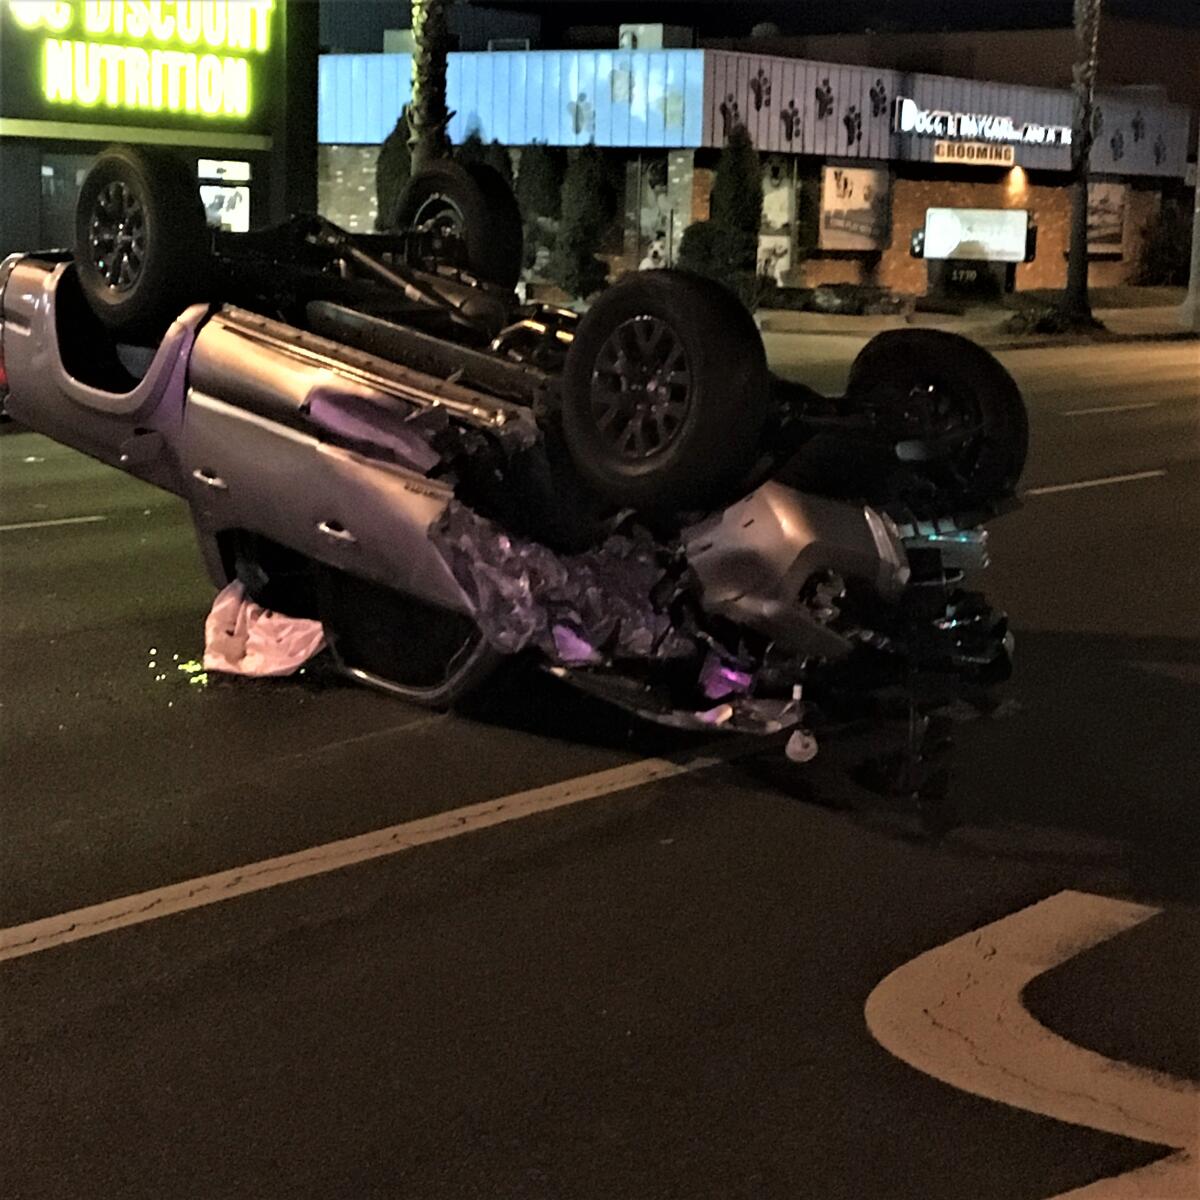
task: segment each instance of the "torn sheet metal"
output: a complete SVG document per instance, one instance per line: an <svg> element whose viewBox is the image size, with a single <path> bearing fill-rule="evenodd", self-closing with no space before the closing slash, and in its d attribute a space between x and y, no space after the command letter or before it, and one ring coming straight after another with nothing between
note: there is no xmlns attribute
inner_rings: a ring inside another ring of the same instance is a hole
<svg viewBox="0 0 1200 1200"><path fill-rule="evenodd" d="M248 597L242 582L235 580L217 594L205 624L205 650L203 664L205 670L255 677L289 676L325 647L324 627L317 621L291 617L263 608Z"/></svg>
<svg viewBox="0 0 1200 1200"><path fill-rule="evenodd" d="M424 474L431 470L442 458L432 447L421 424L383 407L369 395L358 395L348 389L316 389L310 395L306 413L314 425L346 442L359 445L374 452L383 451L390 453L396 462Z"/></svg>
<svg viewBox="0 0 1200 1200"><path fill-rule="evenodd" d="M458 503L451 503L429 534L475 608L475 616L488 641L503 653L516 653L533 645L553 663L574 666L612 659L672 658L695 653L695 643L674 630L669 615L655 606L654 594L669 572L670 561L648 536L611 535L597 550L563 557L534 541L505 533L499 526Z"/></svg>

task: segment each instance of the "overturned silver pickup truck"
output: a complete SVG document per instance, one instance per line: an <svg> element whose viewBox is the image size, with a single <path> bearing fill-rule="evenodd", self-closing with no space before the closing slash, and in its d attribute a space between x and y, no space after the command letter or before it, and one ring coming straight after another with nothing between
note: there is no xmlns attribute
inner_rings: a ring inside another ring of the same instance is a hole
<svg viewBox="0 0 1200 1200"><path fill-rule="evenodd" d="M918 677L985 685L1008 676L1010 640L1005 620L963 584L963 572L986 565L984 522L1009 505L1027 453L1028 427L1023 402L1009 374L979 346L922 329L880 334L854 362L846 395L832 398L770 376L759 332L739 301L719 283L667 269L628 276L598 295L586 313L519 303L513 289L521 264L521 218L503 181L484 167L440 163L409 182L386 235L351 236L316 216L240 236L206 229L194 182L168 155L116 147L100 156L81 189L74 250L9 258L0 269L0 380L7 376L6 410L17 422L180 496L189 506L213 583L240 578L255 601L277 611L321 620L337 664L357 679L425 705L449 705L481 685L507 656L530 654L564 680L651 719L678 726L768 733L803 724L806 706L832 696L911 687Z"/></svg>

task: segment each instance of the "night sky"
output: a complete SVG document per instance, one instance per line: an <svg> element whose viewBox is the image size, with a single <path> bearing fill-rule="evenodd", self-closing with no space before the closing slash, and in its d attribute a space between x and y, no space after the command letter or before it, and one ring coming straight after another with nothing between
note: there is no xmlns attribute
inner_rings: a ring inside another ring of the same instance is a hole
<svg viewBox="0 0 1200 1200"><path fill-rule="evenodd" d="M553 12L562 19L570 10L572 22L663 21L693 25L744 36L755 22L771 20L785 33L862 31L867 28L928 30L935 29L1010 28L1065 25L1071 23L1072 0L747 0L539 0L471 0L483 6ZM1106 10L1123 16L1200 26L1200 0L1107 0Z"/></svg>

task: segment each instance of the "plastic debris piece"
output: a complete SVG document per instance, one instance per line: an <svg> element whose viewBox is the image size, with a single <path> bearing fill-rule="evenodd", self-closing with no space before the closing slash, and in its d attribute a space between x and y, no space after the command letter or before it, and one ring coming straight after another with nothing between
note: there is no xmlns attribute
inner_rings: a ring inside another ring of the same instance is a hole
<svg viewBox="0 0 1200 1200"><path fill-rule="evenodd" d="M258 677L289 676L325 647L324 629L318 621L291 617L263 608L249 599L241 582L235 580L218 593L205 623L205 650L203 664L204 670ZM197 682L199 677L194 673L191 682Z"/></svg>
<svg viewBox="0 0 1200 1200"><path fill-rule="evenodd" d="M801 728L794 731L789 738L785 748L785 754L789 761L799 764L808 763L816 757L819 747L817 740L813 734L807 730Z"/></svg>
<svg viewBox="0 0 1200 1200"><path fill-rule="evenodd" d="M735 712L734 707L729 703L719 705L712 709L697 713L697 717L703 726L723 726L733 719Z"/></svg>
<svg viewBox="0 0 1200 1200"><path fill-rule="evenodd" d="M647 536L611 535L598 549L563 557L542 544L508 532L455 501L431 528L431 538L475 608L474 615L489 642L504 653L516 653L532 645L554 663L573 666L608 659L641 659L675 657L695 650L692 642L681 642L668 614L657 607L652 596L668 571L663 551ZM599 657L580 660L581 642ZM572 639L555 634L561 628L570 631Z"/></svg>
<svg viewBox="0 0 1200 1200"><path fill-rule="evenodd" d="M709 699L716 700L732 695L743 695L749 692L753 679L751 674L729 665L718 656L710 651L700 671L699 683L704 696Z"/></svg>
<svg viewBox="0 0 1200 1200"><path fill-rule="evenodd" d="M601 656L587 641L565 625L558 624L553 627L552 633L558 657L562 663L572 665L594 664L602 661Z"/></svg>

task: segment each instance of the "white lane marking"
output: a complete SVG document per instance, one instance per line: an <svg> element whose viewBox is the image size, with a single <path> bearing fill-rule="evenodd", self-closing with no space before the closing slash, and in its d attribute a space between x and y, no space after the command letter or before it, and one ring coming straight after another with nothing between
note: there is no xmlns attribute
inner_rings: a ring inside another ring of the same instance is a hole
<svg viewBox="0 0 1200 1200"><path fill-rule="evenodd" d="M75 517L0 525L0 533L52 527L102 522L107 521L107 517L103 515L88 515Z"/></svg>
<svg viewBox="0 0 1200 1200"><path fill-rule="evenodd" d="M1073 417L1137 411L1160 407L1157 401L1136 403L1105 405L1069 410L1063 413L1063 417Z"/></svg>
<svg viewBox="0 0 1200 1200"><path fill-rule="evenodd" d="M1039 496L1138 481L1161 477L1167 474L1166 468L1151 470L1115 476L1063 484L1051 485L1028 489L1024 494L1028 496Z"/></svg>
<svg viewBox="0 0 1200 1200"><path fill-rule="evenodd" d="M1066 1041L1037 1022L1021 1003L1021 992L1033 979L1068 959L1156 915L1160 909L1066 890L1025 909L922 954L889 974L872 992L864 1009L869 1030L883 1047L909 1065L960 1090L1055 1119L1185 1151L1135 1172L1089 1186L1120 1182L1127 1190L1079 1192L1092 1200L1104 1197L1195 1197L1197 1143L1200 1138L1200 1086L1109 1059ZM1158 1191L1137 1190L1145 1182Z"/></svg>
<svg viewBox="0 0 1200 1200"><path fill-rule="evenodd" d="M0 961L13 959L82 939L299 880L589 800L707 769L746 753L748 743L740 738L713 752L679 760L653 758L455 809L363 834L0 930Z"/></svg>

